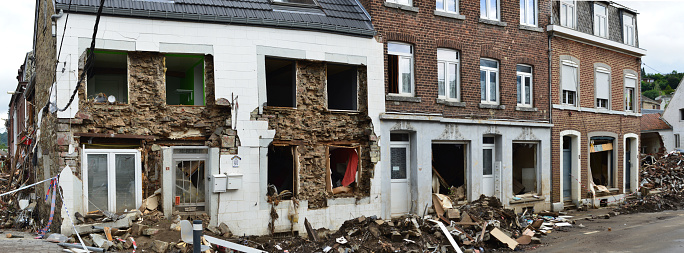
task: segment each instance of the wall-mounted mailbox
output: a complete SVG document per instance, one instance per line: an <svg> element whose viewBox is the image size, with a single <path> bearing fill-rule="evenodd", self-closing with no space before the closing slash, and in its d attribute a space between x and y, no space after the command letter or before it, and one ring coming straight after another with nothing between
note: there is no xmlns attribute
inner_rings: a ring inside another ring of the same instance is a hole
<svg viewBox="0 0 684 253"><path fill-rule="evenodd" d="M241 174L230 174L228 175L227 176L227 190L236 190L241 188L242 186L242 179L243 175Z"/></svg>
<svg viewBox="0 0 684 253"><path fill-rule="evenodd" d="M227 180L227 176L224 174L216 174L212 175L213 188L213 192L216 193L222 192L226 192Z"/></svg>

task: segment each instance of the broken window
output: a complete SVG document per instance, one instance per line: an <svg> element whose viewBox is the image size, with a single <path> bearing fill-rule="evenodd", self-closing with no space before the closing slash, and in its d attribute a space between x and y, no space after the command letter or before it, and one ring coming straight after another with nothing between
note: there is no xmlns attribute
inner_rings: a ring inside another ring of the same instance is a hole
<svg viewBox="0 0 684 253"><path fill-rule="evenodd" d="M328 109L347 110L357 110L357 67L349 65L327 64L327 87Z"/></svg>
<svg viewBox="0 0 684 253"><path fill-rule="evenodd" d="M181 211L185 212L204 211L205 204L206 186L205 178L206 172L205 168L208 151L206 148L182 148L173 150L173 160L175 168L175 180L176 184L174 201L175 209Z"/></svg>
<svg viewBox="0 0 684 253"><path fill-rule="evenodd" d="M537 193L537 144L531 143L513 143L512 150L513 148L513 190L514 194Z"/></svg>
<svg viewBox="0 0 684 253"><path fill-rule="evenodd" d="M279 59L265 57L266 80L267 106L284 107L295 107L296 86L295 65L296 65L294 60Z"/></svg>
<svg viewBox="0 0 684 253"><path fill-rule="evenodd" d="M451 195L458 200L465 199L466 187L465 167L466 168L465 144L432 143L432 187L433 193L438 193L447 195Z"/></svg>
<svg viewBox="0 0 684 253"><path fill-rule="evenodd" d="M204 70L204 56L200 55L167 54L165 58L166 72L166 100L168 105L205 105L206 99L205 95Z"/></svg>
<svg viewBox="0 0 684 253"><path fill-rule="evenodd" d="M85 166L83 172L87 182L84 186L84 190L88 204L86 211L92 211L99 210L119 213L137 208L141 205L142 197L142 190L140 160L140 153L136 150L127 150L87 149L84 151L86 159Z"/></svg>
<svg viewBox="0 0 684 253"><path fill-rule="evenodd" d="M359 149L350 147L328 147L328 168L327 172L328 180L327 184L329 185L328 190L334 194L352 192L355 184L358 180L359 175L361 175L359 159Z"/></svg>
<svg viewBox="0 0 684 253"><path fill-rule="evenodd" d="M590 145L590 167L593 181L595 185L600 185L611 188L616 187L615 180L616 175L614 171L613 158L613 142L614 138L610 137L592 137Z"/></svg>
<svg viewBox="0 0 684 253"><path fill-rule="evenodd" d="M103 103L107 102L128 103L128 97L127 64L127 52L101 51L95 51L94 56L94 63L92 69L88 70L88 77L86 89L87 99L95 99L95 102Z"/></svg>
<svg viewBox="0 0 684 253"><path fill-rule="evenodd" d="M296 146L271 145L268 149L268 176L267 180L268 184L268 196L278 196L279 199L289 199L296 194L297 188L297 171Z"/></svg>

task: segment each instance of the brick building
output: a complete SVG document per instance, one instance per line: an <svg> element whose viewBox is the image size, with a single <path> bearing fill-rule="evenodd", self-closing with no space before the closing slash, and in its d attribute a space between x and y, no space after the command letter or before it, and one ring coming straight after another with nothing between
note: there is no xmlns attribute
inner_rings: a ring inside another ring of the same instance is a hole
<svg viewBox="0 0 684 253"><path fill-rule="evenodd" d="M636 11L615 3L606 1L552 1L553 21L547 28L551 38L550 44L551 90L553 107L552 114L552 143L553 165L552 200L555 208L594 201L597 206L600 196L611 195L617 199L636 190L638 185L638 146L640 131L640 110L638 100L640 96L640 58L647 52L639 47L637 19Z"/></svg>
<svg viewBox="0 0 684 253"><path fill-rule="evenodd" d="M382 122L381 143L383 167L381 178L383 196L390 196L383 207L384 216L408 213L422 213L426 205L431 205L431 193L449 194L451 186L464 190L465 200L475 200L482 194L500 197L504 205L518 208L532 206L540 210L550 206L550 109L548 88L548 37L544 30L551 14L549 1L505 1L483 1L484 7L477 1L408 1L362 0L384 45L385 89L385 112L379 116Z"/></svg>

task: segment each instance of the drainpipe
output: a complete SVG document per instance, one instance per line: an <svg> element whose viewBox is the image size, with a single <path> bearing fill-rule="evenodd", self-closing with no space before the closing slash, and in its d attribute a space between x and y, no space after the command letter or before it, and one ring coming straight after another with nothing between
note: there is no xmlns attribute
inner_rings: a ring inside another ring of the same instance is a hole
<svg viewBox="0 0 684 253"><path fill-rule="evenodd" d="M552 43L553 31L548 34L548 80L549 86L548 90L549 114L549 123L553 125L553 115L552 111L553 107L552 96L552 52ZM551 12L549 24L552 25L554 24L552 3L553 2L549 1L549 8ZM553 164L553 152L549 152L549 162ZM550 138L549 140L552 144L553 134L552 128L550 132ZM553 191L553 187L552 185L550 190L551 196L548 197L552 200ZM553 175L551 172L551 184L553 181ZM560 180L563 180L561 175L559 173ZM553 201L551 201L551 205L553 208ZM559 186L559 190L563 191L562 190ZM554 166L551 164L551 168Z"/></svg>
<svg viewBox="0 0 684 253"><path fill-rule="evenodd" d="M64 15L64 11L60 9L60 12L57 14L53 14L51 17L52 20L55 20L62 17Z"/></svg>

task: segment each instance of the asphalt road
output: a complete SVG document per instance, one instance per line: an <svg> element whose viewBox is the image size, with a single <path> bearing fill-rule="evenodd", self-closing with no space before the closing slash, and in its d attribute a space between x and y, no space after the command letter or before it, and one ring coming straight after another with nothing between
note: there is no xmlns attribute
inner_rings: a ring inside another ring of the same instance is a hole
<svg viewBox="0 0 684 253"><path fill-rule="evenodd" d="M684 210L653 213L644 213L614 216L609 219L598 218L594 219L579 219L572 228L564 228L563 231L556 230L542 239L543 244L530 252L654 252L684 252ZM585 213L577 213L576 218L606 213L609 209L602 209ZM581 223L584 227L579 226Z"/></svg>

